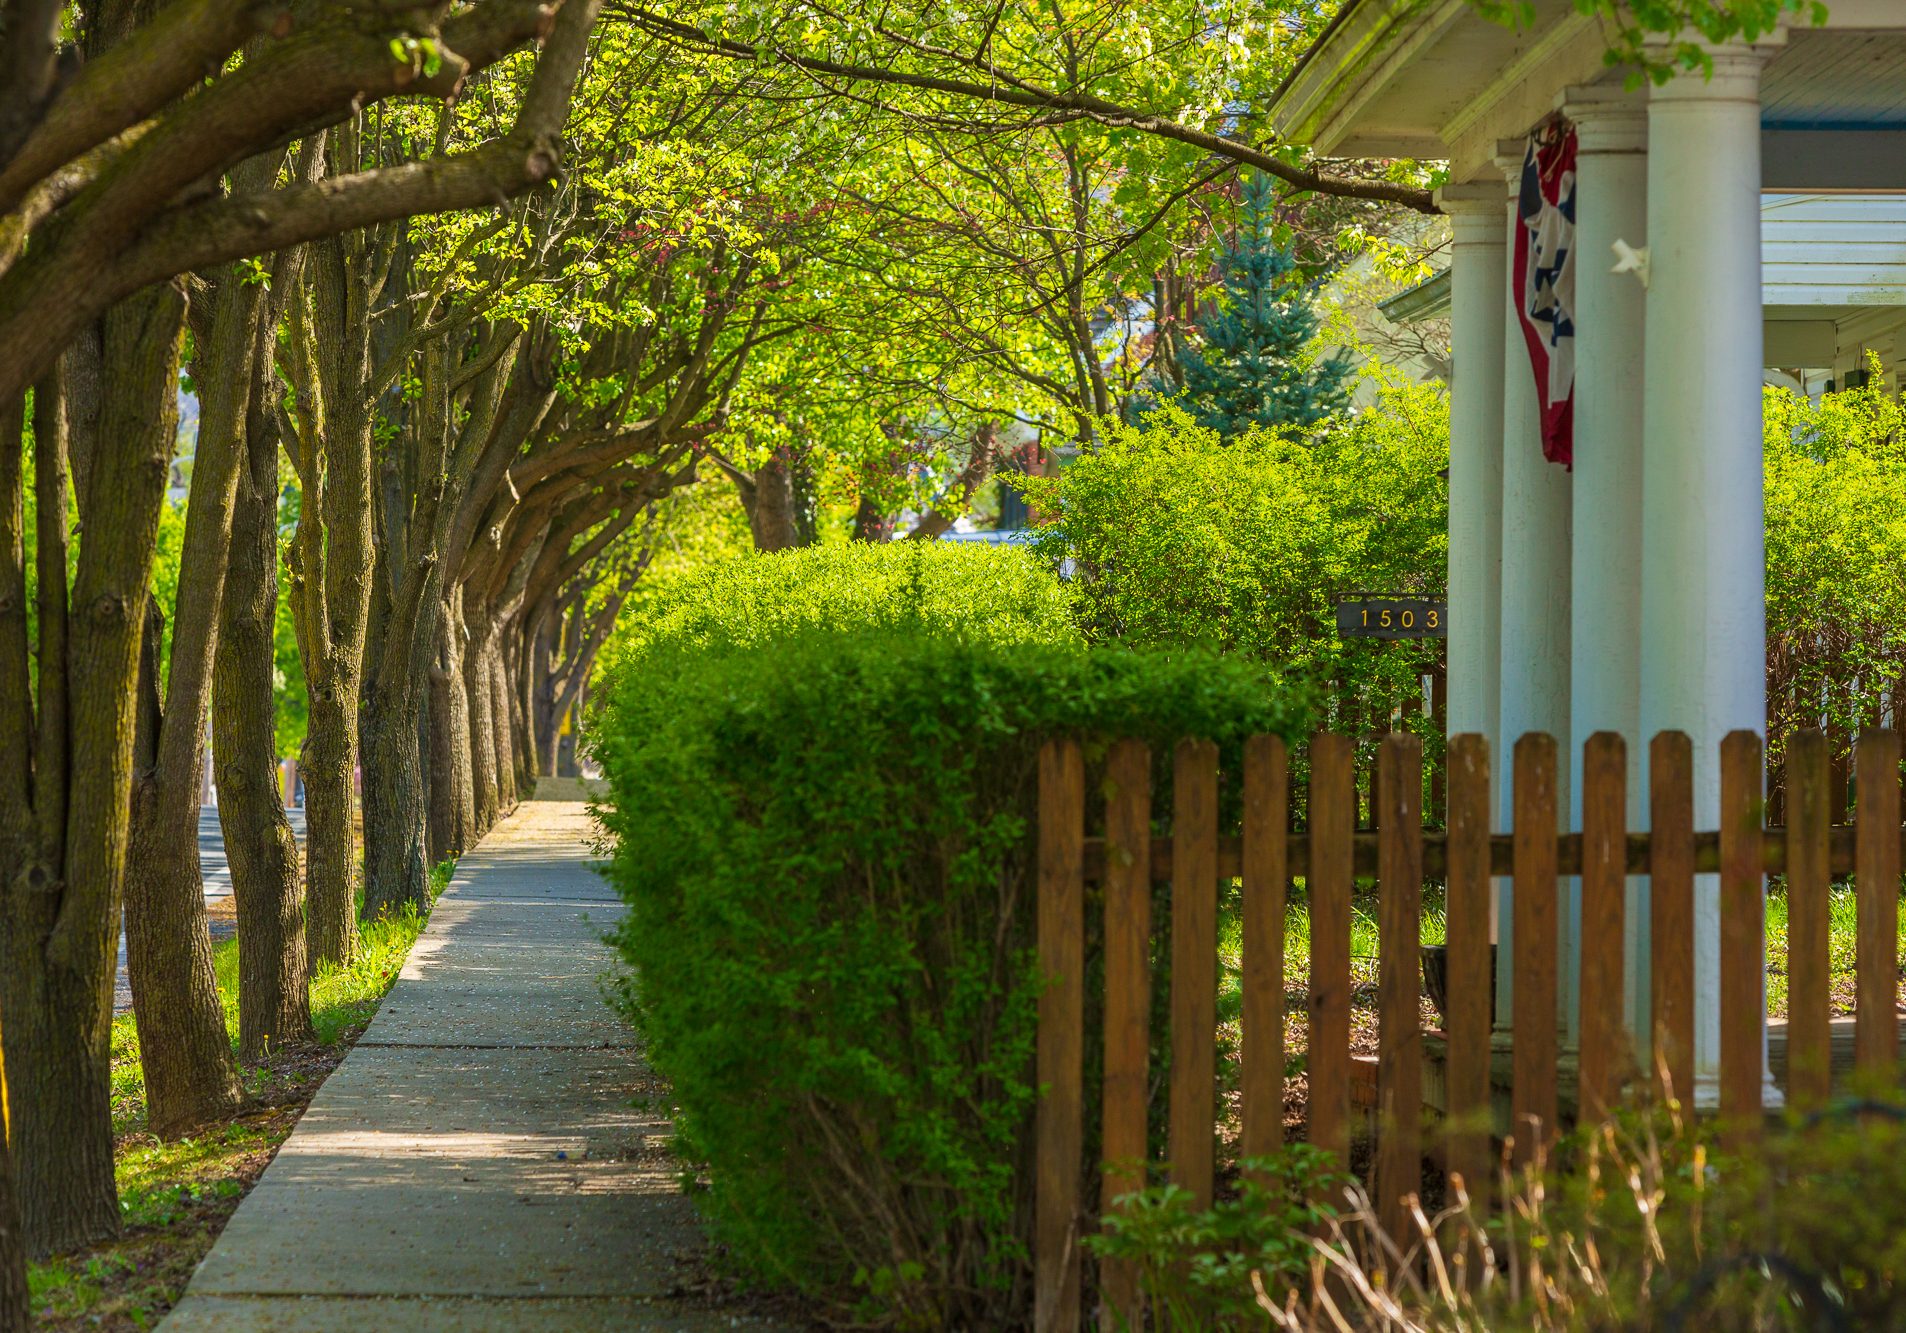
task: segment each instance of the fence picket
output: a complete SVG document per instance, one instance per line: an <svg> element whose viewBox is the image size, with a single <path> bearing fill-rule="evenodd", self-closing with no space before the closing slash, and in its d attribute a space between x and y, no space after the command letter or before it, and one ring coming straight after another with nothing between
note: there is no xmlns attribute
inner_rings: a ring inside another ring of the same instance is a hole
<svg viewBox="0 0 1906 1333"><path fill-rule="evenodd" d="M1036 1115L1037 1172L1035 1182L1035 1325L1039 1333L1071 1333L1079 1323L1081 1265L1076 1220L1079 1208L1083 1143L1083 959L1084 939L1083 842L1083 769L1079 745L1073 740L1052 740L1042 747L1039 760L1040 824L1038 832L1038 891L1036 934L1040 967L1048 982L1038 997L1037 1075L1042 1091Z"/></svg>
<svg viewBox="0 0 1906 1333"><path fill-rule="evenodd" d="M1819 730L1805 730L1790 737L1784 754L1788 812L1786 877L1788 901L1788 1099L1794 1108L1807 1111L1825 1104L1830 1092L1831 1032L1829 968L1831 778L1827 739Z"/></svg>
<svg viewBox="0 0 1906 1333"><path fill-rule="evenodd" d="M1781 776L1789 825L1768 828L1763 743L1753 732L1734 732L1721 744L1719 831L1694 831L1692 747L1685 733L1661 732L1649 748L1649 833L1627 832L1627 746L1612 732L1590 737L1582 756L1582 833L1558 832L1558 750L1552 737L1530 733L1515 744L1511 834L1491 836L1489 753L1482 736L1451 737L1446 764L1447 831L1425 830L1421 740L1403 731L1379 736L1368 817L1376 832L1359 837L1358 742L1326 733L1312 740L1307 828L1293 833L1290 758L1278 737L1254 736L1244 746L1242 828L1220 837L1217 747L1185 740L1174 751L1173 835L1163 843L1151 835L1151 753L1143 741L1117 740L1107 752L1105 837L1085 838L1083 757L1076 742L1054 740L1040 749L1036 947L1047 983L1038 1000L1033 1241L1035 1328L1072 1333L1081 1318L1085 1138L1084 1075L1085 879L1104 888L1104 1056L1101 1209L1145 1184L1150 1096L1153 894L1163 864L1172 885L1168 1157L1171 1179L1207 1206L1215 1188L1218 876L1242 876L1241 1157L1268 1156L1283 1138L1286 907L1293 873L1303 876L1310 909L1309 1140L1347 1164L1351 1122L1351 923L1356 875L1379 878L1376 1199L1381 1228L1405 1244L1415 1229L1403 1202L1421 1186L1423 1042L1418 978L1423 877L1445 876L1446 1164L1480 1210L1487 1205L1491 1154L1492 874L1514 876L1513 1123L1519 1162L1527 1162L1558 1133L1558 877L1582 875L1579 1108L1591 1120L1615 1108L1634 1065L1623 1022L1626 876L1650 873L1656 1070L1685 1105L1692 1094L1694 874L1719 872L1719 1054L1721 1130L1737 1149L1761 1132L1765 1003L1765 875L1786 873L1789 915L1787 1096L1799 1110L1822 1106L1831 1090L1830 877L1852 871L1857 879L1855 1068L1889 1073L1897 1054L1902 783L1900 735L1869 729L1853 751L1856 827L1835 829L1832 742L1818 731L1797 732L1784 747ZM1147 1316L1136 1266L1100 1264L1097 1318L1103 1333L1136 1326Z"/></svg>
<svg viewBox="0 0 1906 1333"><path fill-rule="evenodd" d="M1323 733L1314 738L1311 748L1309 834L1312 858L1306 885L1311 910L1308 1081L1310 1142L1347 1162L1349 1142L1350 943L1354 837L1357 809L1354 743L1344 737Z"/></svg>
<svg viewBox="0 0 1906 1333"><path fill-rule="evenodd" d="M1666 1080L1666 1094L1692 1106L1694 1055L1693 995L1694 857L1692 763L1691 741L1685 733L1667 730L1652 739L1650 754L1651 991L1654 1016L1654 1077Z"/></svg>
<svg viewBox="0 0 1906 1333"><path fill-rule="evenodd" d="M1205 1207L1211 1202L1214 1172L1216 1074L1217 748L1207 740L1181 740L1174 756L1173 827L1171 1023L1171 1059L1168 1132L1171 1178Z"/></svg>
<svg viewBox="0 0 1906 1333"><path fill-rule="evenodd" d="M1623 953L1626 880L1627 759L1625 740L1619 733L1603 732L1590 736L1584 748L1582 816L1581 947L1578 1103L1583 1120L1598 1120L1615 1105L1629 1065L1629 1044L1622 1020Z"/></svg>
<svg viewBox="0 0 1906 1333"><path fill-rule="evenodd" d="M1103 1213L1110 1214L1114 1200L1144 1188L1150 1070L1151 816L1150 748L1141 741L1126 739L1113 744L1107 758L1106 861L1104 892L1105 1007L1102 1105ZM1105 1260L1100 1267L1101 1328L1107 1333L1140 1327L1143 1307L1137 1266L1128 1261Z"/></svg>
<svg viewBox="0 0 1906 1333"><path fill-rule="evenodd" d="M1448 863L1446 897L1446 993L1448 1137L1445 1162L1451 1175L1460 1175L1478 1210L1487 1207L1491 1165L1490 1076L1493 977L1490 939L1489 754L1486 737L1467 733L1451 738L1448 748Z"/></svg>
<svg viewBox="0 0 1906 1333"><path fill-rule="evenodd" d="M1762 1127L1763 1042L1765 1021L1764 891L1761 864L1763 756L1761 739L1752 731L1739 730L1724 737L1720 752L1720 1069L1719 1100L1724 1129L1732 1146L1739 1148L1757 1138Z"/></svg>
<svg viewBox="0 0 1906 1333"><path fill-rule="evenodd" d="M1557 1022L1558 1018L1556 865L1557 845L1556 742L1549 735L1530 732L1515 742L1513 765L1514 878L1513 883L1513 951L1514 955L1512 1089L1513 1129L1518 1163L1534 1160L1537 1148L1553 1142L1557 1127Z"/></svg>
<svg viewBox="0 0 1906 1333"><path fill-rule="evenodd" d="M1860 733L1855 751L1857 941L1856 954L1855 1068L1861 1072L1890 1070L1896 1058L1898 1022L1898 914L1900 859L1900 736L1893 731L1869 730Z"/></svg>
<svg viewBox="0 0 1906 1333"><path fill-rule="evenodd" d="M1414 1230L1407 1201L1420 1193L1422 1176L1419 1128L1422 1106L1422 1047L1419 979L1422 866L1422 742L1417 736L1400 731L1384 737L1379 749L1379 1039L1376 1185L1380 1223L1393 1240L1404 1246Z"/></svg>
<svg viewBox="0 0 1906 1333"><path fill-rule="evenodd" d="M1241 1152L1246 1159L1275 1153L1282 1141L1284 1078L1284 961L1288 826L1288 761L1283 739L1269 735L1249 738L1244 749L1243 779L1241 984L1242 988Z"/></svg>

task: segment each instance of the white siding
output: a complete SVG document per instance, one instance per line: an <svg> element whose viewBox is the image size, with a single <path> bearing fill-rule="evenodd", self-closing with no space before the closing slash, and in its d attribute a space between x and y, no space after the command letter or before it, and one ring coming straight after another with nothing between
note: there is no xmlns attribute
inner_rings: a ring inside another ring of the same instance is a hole
<svg viewBox="0 0 1906 1333"><path fill-rule="evenodd" d="M1762 212L1763 300L1769 306L1839 306L1906 305L1906 196L1841 194L1827 195L1771 195L1764 196Z"/></svg>

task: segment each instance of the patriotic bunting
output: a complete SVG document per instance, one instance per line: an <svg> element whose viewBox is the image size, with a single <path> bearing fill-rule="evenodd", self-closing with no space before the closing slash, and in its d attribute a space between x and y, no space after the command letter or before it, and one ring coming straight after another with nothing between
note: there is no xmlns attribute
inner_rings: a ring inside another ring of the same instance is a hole
<svg viewBox="0 0 1906 1333"><path fill-rule="evenodd" d="M1514 298L1519 322L1529 350L1541 412L1542 449L1547 461L1573 467L1572 417L1574 386L1574 247L1577 138L1572 126L1556 121L1531 136L1522 168L1514 243Z"/></svg>

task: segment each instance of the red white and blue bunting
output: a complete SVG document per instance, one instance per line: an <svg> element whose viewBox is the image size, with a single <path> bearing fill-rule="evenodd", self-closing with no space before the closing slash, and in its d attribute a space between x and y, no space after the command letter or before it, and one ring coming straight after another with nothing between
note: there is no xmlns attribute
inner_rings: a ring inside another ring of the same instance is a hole
<svg viewBox="0 0 1906 1333"><path fill-rule="evenodd" d="M1576 133L1566 122L1556 121L1537 131L1530 139L1522 168L1515 233L1514 274L1516 312L1529 350L1541 412L1541 435L1544 458L1572 468L1573 444L1575 249Z"/></svg>

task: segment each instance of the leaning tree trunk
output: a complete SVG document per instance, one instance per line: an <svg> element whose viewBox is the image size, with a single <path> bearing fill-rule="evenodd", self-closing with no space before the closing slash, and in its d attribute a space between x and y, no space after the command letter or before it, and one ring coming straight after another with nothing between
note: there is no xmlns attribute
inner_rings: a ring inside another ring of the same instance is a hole
<svg viewBox="0 0 1906 1333"><path fill-rule="evenodd" d="M8 1086L9 1144L28 1255L76 1249L117 1233L121 1221L114 1179L110 1070L111 1000L127 849L135 683L143 613L176 423L176 398L162 389L177 383L185 300L177 284L163 284L121 303L105 318L100 391L75 403L73 472L112 478L112 484L81 485L79 510L85 534L67 595L66 458L60 429L35 429L39 588L38 717L24 688L28 672L20 535L19 433L0 439L0 751L0 987ZM36 417L61 396L44 390L36 394Z"/></svg>
<svg viewBox="0 0 1906 1333"><path fill-rule="evenodd" d="M307 1041L312 1033L302 884L295 835L284 809L277 779L274 684L279 474L279 441L270 366L255 366L247 440L234 513L232 549L222 610L214 683L213 746L219 795L218 809L233 880L239 955L240 1059L251 1064L263 1060L271 1047Z"/></svg>

